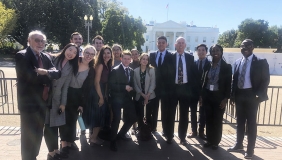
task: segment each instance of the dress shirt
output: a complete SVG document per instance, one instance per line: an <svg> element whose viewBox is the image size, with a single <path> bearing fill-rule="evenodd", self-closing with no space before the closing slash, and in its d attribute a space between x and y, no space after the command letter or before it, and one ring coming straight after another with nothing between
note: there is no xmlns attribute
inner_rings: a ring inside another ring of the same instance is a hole
<svg viewBox="0 0 282 160"><path fill-rule="evenodd" d="M204 68L206 60L206 58L205 58L202 60L198 59L197 64L197 65L199 69L200 61L202 61L202 70Z"/></svg>
<svg viewBox="0 0 282 160"><path fill-rule="evenodd" d="M218 91L219 89L219 83L218 85L219 77L221 62L221 58L214 69L212 66L209 71L207 77L208 75L208 80L207 82L206 89L210 90L210 86L212 85L214 86L212 91Z"/></svg>
<svg viewBox="0 0 282 160"><path fill-rule="evenodd" d="M158 51L157 54L156 59L156 63L158 66L158 60L160 56L160 53L162 53L162 62L160 63L163 63L166 52L166 50L165 50L162 52Z"/></svg>
<svg viewBox="0 0 282 160"><path fill-rule="evenodd" d="M248 61L246 61L247 63L245 77L243 89L253 88L252 87L250 76L250 70L253 57L253 54L251 55L248 57L247 56ZM239 73L241 74L242 68L244 64L244 61L245 57L243 57L240 63Z"/></svg>
<svg viewBox="0 0 282 160"><path fill-rule="evenodd" d="M125 72L126 72L126 68L128 68L128 72L129 80L129 82L131 77L130 76L130 71L129 67L130 66L126 67L121 63L123 67ZM126 73L125 75L127 76Z"/></svg>
<svg viewBox="0 0 282 160"><path fill-rule="evenodd" d="M183 84L188 83L188 79L186 64L185 56L184 52L181 56L183 67ZM179 53L175 53L176 55L176 70L175 83L178 84L178 67L179 57Z"/></svg>

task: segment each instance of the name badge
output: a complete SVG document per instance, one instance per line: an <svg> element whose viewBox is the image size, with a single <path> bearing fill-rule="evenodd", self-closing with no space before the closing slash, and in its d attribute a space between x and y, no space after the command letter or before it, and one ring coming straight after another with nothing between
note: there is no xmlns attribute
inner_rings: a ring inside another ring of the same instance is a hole
<svg viewBox="0 0 282 160"><path fill-rule="evenodd" d="M214 89L214 85L210 85L210 91L213 91Z"/></svg>

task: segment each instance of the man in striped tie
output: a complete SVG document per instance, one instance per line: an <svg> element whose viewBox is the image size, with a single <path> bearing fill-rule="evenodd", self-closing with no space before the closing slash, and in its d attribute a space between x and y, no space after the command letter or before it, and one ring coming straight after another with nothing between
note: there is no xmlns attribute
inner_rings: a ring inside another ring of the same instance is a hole
<svg viewBox="0 0 282 160"><path fill-rule="evenodd" d="M252 39L245 39L240 46L243 57L235 61L232 87L232 91L230 101L232 105L236 104L237 122L237 139L236 144L232 147L227 150L231 152L234 151L243 151L243 142L245 129L245 125L247 122L247 128L248 142L247 149L245 155L245 159L251 159L254 153L254 149L256 141L257 129L256 119L258 106L260 102L264 101L268 99L267 92L268 85L270 80L269 67L268 63L266 59L262 59L253 54L254 46Z"/></svg>

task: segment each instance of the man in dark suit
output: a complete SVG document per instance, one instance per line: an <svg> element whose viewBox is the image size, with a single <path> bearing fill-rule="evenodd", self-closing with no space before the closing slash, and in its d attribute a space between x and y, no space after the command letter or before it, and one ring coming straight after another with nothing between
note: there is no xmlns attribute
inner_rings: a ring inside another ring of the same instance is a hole
<svg viewBox="0 0 282 160"><path fill-rule="evenodd" d="M243 150L243 142L245 129L245 125L247 122L248 132L247 130L248 140L247 150L244 157L247 159L251 159L254 153L254 149L256 141L257 131L256 116L257 118L257 111L259 103L268 99L267 93L267 89L270 81L269 66L267 60L258 58L257 56L253 54L254 44L253 46L253 41L249 39L245 39L240 46L243 57L235 61L233 78L231 98L230 100L232 105L233 105L235 101L237 117L237 139L236 144L232 147L227 150L230 151L238 151Z"/></svg>
<svg viewBox="0 0 282 160"><path fill-rule="evenodd" d="M184 51L186 47L186 40L182 37L178 37L175 43L176 52L172 56L172 66L170 67L172 72L170 79L170 89L171 87L170 103L168 115L168 124L167 143L171 144L174 132L174 124L175 118L176 108L179 102L179 118L178 135L180 139L180 143L183 145L187 144L186 140L185 140L188 127L188 111L190 103L191 95L191 87L194 83L192 69L194 62L194 57Z"/></svg>
<svg viewBox="0 0 282 160"><path fill-rule="evenodd" d="M205 44L201 44L197 46L197 48L198 60L194 62L193 71L194 72L196 76L193 78L197 79L195 80L196 84L191 86L191 91L192 89L193 93L191 96L190 110L191 120L191 125L192 131L188 136L188 138L192 138L197 136L198 134L200 138L205 139L206 139L204 132L206 118L205 117L204 107L200 103L199 112L199 135L197 132L197 108L199 100L201 90L202 86L201 80L203 75L206 71L210 69L210 61L206 58L208 48Z"/></svg>
<svg viewBox="0 0 282 160"><path fill-rule="evenodd" d="M50 58L47 54L42 53L45 46L46 40L46 36L40 31L33 31L29 33L28 40L29 46L24 50L18 52L15 57L16 65L17 83L17 87L18 107L20 111L21 129L21 152L23 160L35 160L39 152L43 134L43 130L45 115L45 110L46 110L49 87L51 83L51 69L54 69L54 66Z"/></svg>
<svg viewBox="0 0 282 160"><path fill-rule="evenodd" d="M79 48L79 57L82 57L82 49L83 49L81 45L82 45L83 41L83 39L82 35L78 32L73 32L75 33L72 33L70 38L70 42L76 44Z"/></svg>
<svg viewBox="0 0 282 160"><path fill-rule="evenodd" d="M124 52L122 55L122 63L112 69L109 79L109 85L111 100L112 110L113 114L113 118L111 126L111 140L110 149L113 151L117 151L117 147L116 140L121 139L125 140L129 140L125 135L130 128L133 123L137 121L137 118L133 100L132 97L134 84L133 83L134 71L129 66L129 65L131 61L131 53L129 52ZM118 134L117 133L118 130L121 117L121 110L123 107L123 119L124 123Z"/></svg>
<svg viewBox="0 0 282 160"><path fill-rule="evenodd" d="M155 106L157 107L153 109L153 113L152 132L156 131L157 126L157 122L159 105L159 100L161 100L161 115L163 131L163 135L166 136L167 128L167 124L168 106L169 82L167 77L170 77L168 70L167 70L171 64L171 58L172 54L168 51L166 50L167 44L167 38L164 36L159 36L158 39L157 43L158 51L150 53L150 64L155 68L156 80L156 87L155 89L156 97L158 105Z"/></svg>

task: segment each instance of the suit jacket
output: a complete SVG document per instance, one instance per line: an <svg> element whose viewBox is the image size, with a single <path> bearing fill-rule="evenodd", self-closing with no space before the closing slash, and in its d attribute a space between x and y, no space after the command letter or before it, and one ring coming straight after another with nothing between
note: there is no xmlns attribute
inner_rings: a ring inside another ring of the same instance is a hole
<svg viewBox="0 0 282 160"><path fill-rule="evenodd" d="M35 72L35 68L39 68L38 62L33 52L30 47L28 47L24 50L22 50L17 53L15 57L16 64L17 84L17 91L18 107L20 111L23 111L34 112L38 111L40 107L46 107L47 103L43 100L42 96L44 87L44 85L50 86L52 77L45 75L43 76L39 75ZM49 69L54 68L54 65L48 55L44 53L40 53L41 56L44 69ZM51 72L51 69L50 71L47 72Z"/></svg>
<svg viewBox="0 0 282 160"><path fill-rule="evenodd" d="M258 98L259 102L261 102L267 100L268 100L267 90L270 80L269 67L268 63L266 59L262 59L258 57L255 55L253 55L250 71L250 76L252 87L252 88L254 92ZM235 98L236 89L238 88L238 81L239 73L240 63L242 59L240 58L241 59L237 59L234 65L234 71L232 87L232 91L231 96Z"/></svg>
<svg viewBox="0 0 282 160"><path fill-rule="evenodd" d="M73 73L72 67L68 61L61 70L61 77L57 80L53 80L52 85L52 108L49 110L47 110L46 115L45 123L50 125L50 127L55 126L60 126L65 124L65 112L59 115L58 112L59 106L62 105L66 105L67 101L67 93L68 89ZM61 68L58 63L58 66L57 64L58 58L55 58L54 62L55 66L57 69Z"/></svg>
<svg viewBox="0 0 282 160"><path fill-rule="evenodd" d="M203 68L202 75L200 71L199 73L198 66L198 60L193 62L195 63L194 64L192 68L192 71L195 76L195 80L194 81L195 83L191 88L193 94L191 95L196 98L199 98L200 94L201 94L203 78L204 73L209 70L211 66L210 62L206 57L205 62Z"/></svg>
<svg viewBox="0 0 282 160"><path fill-rule="evenodd" d="M195 85L195 74L193 70L194 61L194 57L188 53L184 52L183 54L185 57L186 65L186 69L188 78L187 78L189 86ZM178 61L176 53L173 53L172 56L172 66L170 68L172 69L170 69L172 73L171 74L170 82L170 86L174 88L172 88L170 89L172 90L174 89L175 80L176 76L176 72L177 68L176 69L177 61ZM190 92L189 94L191 94Z"/></svg>
<svg viewBox="0 0 282 160"><path fill-rule="evenodd" d="M148 68L146 69L145 86L145 93L143 94L151 93L149 99L152 99L156 97L154 90L156 86L155 77L155 72L154 68ZM140 67L139 67L135 69L134 70L134 88L136 92L135 100L138 101L141 95L142 91L142 89L140 81Z"/></svg>
<svg viewBox="0 0 282 160"><path fill-rule="evenodd" d="M134 70L133 72L132 68L128 67L130 72L130 79L129 83L128 80L126 76L125 71L122 64L117 65L119 66L114 67L110 73L109 78L109 85L110 95L112 100L120 99L122 100L126 98L127 98L131 99L133 95L133 91L128 92L125 88L126 88L126 85L128 85L132 87L133 89L134 85Z"/></svg>
<svg viewBox="0 0 282 160"><path fill-rule="evenodd" d="M163 61L163 62L161 66L157 66L156 60L157 56L157 52L154 52L150 53L150 64L155 68L156 80L156 85L155 92L156 96L164 97L170 93L170 87L169 89L170 82L168 77L170 77L172 72L171 70L172 60L172 54L168 51L167 50Z"/></svg>
<svg viewBox="0 0 282 160"><path fill-rule="evenodd" d="M222 101L224 98L229 99L230 97L231 88L232 74L232 68L230 64L227 64L222 58L220 67L219 76L218 84L219 94ZM209 70L205 71L203 79L203 96L205 96L206 91L206 87L208 80L208 76L207 76L210 70L208 69ZM209 64L211 68L211 63L209 63Z"/></svg>

